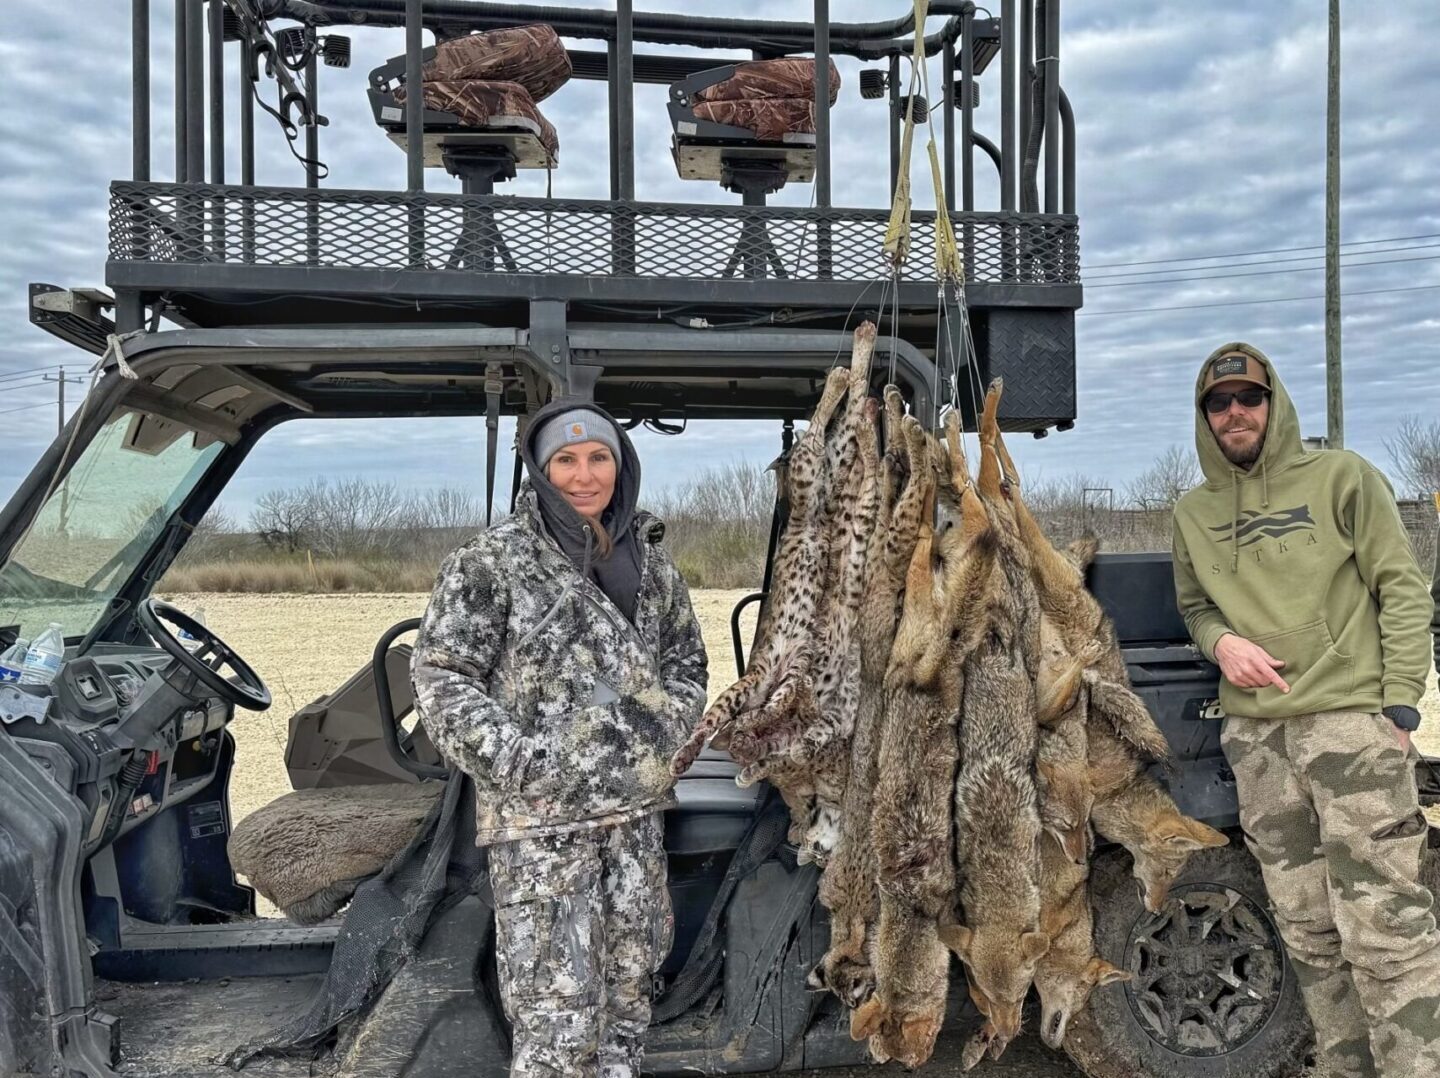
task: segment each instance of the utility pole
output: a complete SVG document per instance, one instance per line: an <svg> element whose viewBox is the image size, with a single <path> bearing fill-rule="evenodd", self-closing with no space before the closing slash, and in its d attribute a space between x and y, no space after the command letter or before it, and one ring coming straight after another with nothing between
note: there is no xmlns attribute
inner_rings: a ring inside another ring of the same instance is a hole
<svg viewBox="0 0 1440 1078"><path fill-rule="evenodd" d="M66 418L65 409L65 386L68 382L74 384L82 384L85 380L80 377L67 377L65 373L65 367L61 364L56 375L44 375L43 380L47 382L55 382L57 386L57 434L63 433Z"/></svg>
<svg viewBox="0 0 1440 1078"><path fill-rule="evenodd" d="M1326 146L1326 182L1325 219L1326 225L1325 320L1327 426L1328 448L1344 449L1344 426L1341 346L1342 342L1339 263L1340 201L1340 0L1329 0L1328 68Z"/></svg>
<svg viewBox="0 0 1440 1078"><path fill-rule="evenodd" d="M67 378L65 368L62 364L55 375L43 375L43 381L57 383L57 436L63 434L65 422L65 386L68 382L80 384L85 380L80 377ZM67 534L68 524L68 474L60 485L61 504L59 529L62 536Z"/></svg>

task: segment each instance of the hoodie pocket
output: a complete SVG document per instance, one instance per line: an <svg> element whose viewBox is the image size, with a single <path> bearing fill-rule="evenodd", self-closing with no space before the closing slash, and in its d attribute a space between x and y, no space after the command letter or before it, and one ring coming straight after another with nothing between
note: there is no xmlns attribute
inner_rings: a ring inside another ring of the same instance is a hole
<svg viewBox="0 0 1440 1078"><path fill-rule="evenodd" d="M1292 629L1250 639L1286 665L1278 671L1293 691L1303 678L1309 686L1322 686L1331 694L1348 695L1353 689L1354 665L1352 657L1337 650L1330 632L1323 618ZM1262 694L1271 694L1277 699L1283 696L1277 688L1257 690Z"/></svg>

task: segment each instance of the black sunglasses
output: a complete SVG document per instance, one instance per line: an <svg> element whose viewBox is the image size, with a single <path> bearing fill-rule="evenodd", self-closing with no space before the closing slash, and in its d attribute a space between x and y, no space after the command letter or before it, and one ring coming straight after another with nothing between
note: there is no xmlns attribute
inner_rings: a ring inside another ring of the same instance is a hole
<svg viewBox="0 0 1440 1078"><path fill-rule="evenodd" d="M1271 394L1268 389L1256 387L1233 392L1212 392L1204 398L1203 404L1206 411L1212 414L1222 414L1228 410L1232 401L1236 401L1246 409L1255 409Z"/></svg>

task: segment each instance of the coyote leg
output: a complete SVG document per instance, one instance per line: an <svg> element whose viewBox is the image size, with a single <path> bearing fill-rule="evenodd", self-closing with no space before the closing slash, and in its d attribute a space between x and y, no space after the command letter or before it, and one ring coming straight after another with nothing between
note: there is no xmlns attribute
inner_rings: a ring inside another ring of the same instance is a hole
<svg viewBox="0 0 1440 1078"><path fill-rule="evenodd" d="M1084 675L1090 689L1090 701L1092 713L1103 717L1118 737L1149 758L1163 762L1171 761L1172 755L1169 744L1141 699L1131 689L1088 669Z"/></svg>

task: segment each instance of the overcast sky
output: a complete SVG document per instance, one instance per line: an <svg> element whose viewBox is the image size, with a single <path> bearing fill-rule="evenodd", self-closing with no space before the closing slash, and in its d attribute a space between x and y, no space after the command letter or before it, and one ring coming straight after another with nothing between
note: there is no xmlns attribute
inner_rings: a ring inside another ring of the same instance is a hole
<svg viewBox="0 0 1440 1078"><path fill-rule="evenodd" d="M1199 359L1224 340L1247 339L1271 354L1297 402L1307 435L1324 431L1323 277L1318 256L1323 237L1326 5L1320 0L1067 0L1063 9L1062 80L1077 112L1078 184L1086 306L1077 319L1080 404L1075 430L1016 447L1026 478L1080 472L1120 488L1165 448L1192 439L1190 387ZM78 375L91 360L27 324L26 283L39 280L71 287L104 285L107 182L130 170L129 3L85 0L60 24L51 0L8 0L0 52L8 106L0 112L0 385L0 492L8 496L55 432L54 384L10 375L62 363ZM1440 345L1440 71L1426 45L1440 37L1440 6L1427 0L1362 3L1344 3L1343 154L1344 327L1347 444L1386 467L1384 440L1403 414L1433 417ZM482 484L483 420L295 422L267 436L239 473L225 502L242 518L260 492L319 476L370 475L417 487ZM364 97L365 73L403 48L403 31L357 30L350 70L322 69L323 150L334 187L403 187L404 156L373 127ZM884 109L859 99L856 61L839 58L843 84L835 114L834 203L878 208L886 203ZM567 197L606 197L604 86L576 80L543 105L563 143L554 192ZM641 438L649 485L672 485L700 467L734 458L768 462L778 447L778 425L710 423L675 439ZM636 91L637 195L644 199L718 201L732 197L674 176L661 87ZM155 177L171 176L171 3L153 3ZM811 0L691 0L671 11L809 19ZM258 114L260 183L300 185L303 176L268 120ZM902 15L900 0L832 0L834 20ZM983 83L980 130L994 133L998 67ZM543 172L505 186L510 193L543 194ZM810 187L797 184L775 201L806 204ZM992 205L994 184L980 168L982 208ZM455 189L455 181L432 169L430 189ZM928 175L916 168L916 189L928 189Z"/></svg>

